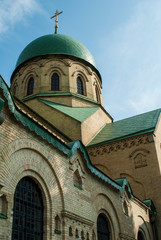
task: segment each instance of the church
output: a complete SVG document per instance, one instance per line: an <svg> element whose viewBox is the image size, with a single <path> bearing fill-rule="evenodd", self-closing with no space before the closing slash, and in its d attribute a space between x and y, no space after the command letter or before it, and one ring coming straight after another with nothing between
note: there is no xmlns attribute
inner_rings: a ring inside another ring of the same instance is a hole
<svg viewBox="0 0 161 240"><path fill-rule="evenodd" d="M9 88L1 75L0 78L0 240L71 240L75 239L86 240L156 240L161 239L161 193L160 189L161 175L161 132L160 109L155 110L115 122L110 114L104 109L102 91L102 84L103 80L92 55L84 45L71 37L57 33L57 21L54 34L49 34L38 38L29 43L19 55L14 72L11 77L11 84Z"/></svg>

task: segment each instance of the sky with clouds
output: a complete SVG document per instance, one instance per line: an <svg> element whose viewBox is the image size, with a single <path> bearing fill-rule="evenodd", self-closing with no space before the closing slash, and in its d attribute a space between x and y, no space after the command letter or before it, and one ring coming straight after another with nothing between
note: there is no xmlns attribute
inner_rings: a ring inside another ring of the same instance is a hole
<svg viewBox="0 0 161 240"><path fill-rule="evenodd" d="M18 56L27 44L40 36L54 32L54 22L49 18L54 14L57 9L64 12L59 18L59 32L75 38L84 44L91 52L95 59L97 67L102 76L104 104L107 111L113 116L114 120L122 119L128 117L161 107L160 99L161 95L161 16L161 0L107 0L96 0L88 1L84 0L80 1L70 0L14 0L14 2L10 0L0 0L0 73L9 86L10 84L10 77L14 69Z"/></svg>

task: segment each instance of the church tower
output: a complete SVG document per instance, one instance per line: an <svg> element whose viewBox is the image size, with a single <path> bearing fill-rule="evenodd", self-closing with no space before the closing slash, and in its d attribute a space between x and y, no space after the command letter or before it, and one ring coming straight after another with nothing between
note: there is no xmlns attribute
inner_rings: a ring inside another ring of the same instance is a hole
<svg viewBox="0 0 161 240"><path fill-rule="evenodd" d="M48 34L50 35L43 36L30 43L22 52L19 57L14 71L11 78L11 90L14 96L18 98L40 115L61 131L72 141L80 138L84 144L88 143L106 123L112 122L112 118L105 110L103 106L102 91L102 82L100 74L96 67L94 59L88 49L82 44L76 40L68 36L60 34Z"/></svg>

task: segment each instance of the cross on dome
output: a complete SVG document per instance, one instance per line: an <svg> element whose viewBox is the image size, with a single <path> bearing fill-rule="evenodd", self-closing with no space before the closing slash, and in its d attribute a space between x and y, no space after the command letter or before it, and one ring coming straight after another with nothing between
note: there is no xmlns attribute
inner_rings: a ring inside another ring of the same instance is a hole
<svg viewBox="0 0 161 240"><path fill-rule="evenodd" d="M55 17L56 17L55 22L56 23L55 26L55 34L57 34L58 24L58 15L62 13L63 13L63 11L59 12L58 11L57 9L55 15L50 18L51 19Z"/></svg>

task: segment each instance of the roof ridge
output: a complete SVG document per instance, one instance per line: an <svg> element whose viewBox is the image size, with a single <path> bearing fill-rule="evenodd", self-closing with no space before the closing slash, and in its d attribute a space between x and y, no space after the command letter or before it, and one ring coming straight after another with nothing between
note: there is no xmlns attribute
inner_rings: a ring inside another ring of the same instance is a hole
<svg viewBox="0 0 161 240"><path fill-rule="evenodd" d="M133 118L143 115L157 111L160 111L161 113L161 108L157 108L159 109L156 109L146 112L135 115L131 116L132 117L127 117L123 119L118 120L114 122L111 122L114 123L119 122L125 120L132 118ZM156 114L157 114L157 113L156 112ZM111 124L112 123L110 123L110 124Z"/></svg>

